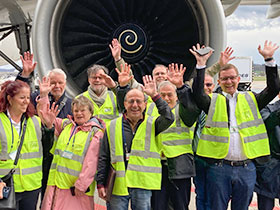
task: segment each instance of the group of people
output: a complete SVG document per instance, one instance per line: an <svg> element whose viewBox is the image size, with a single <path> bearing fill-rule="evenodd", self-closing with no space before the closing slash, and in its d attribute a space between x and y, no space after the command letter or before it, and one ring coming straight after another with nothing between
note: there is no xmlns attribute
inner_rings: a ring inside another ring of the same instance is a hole
<svg viewBox="0 0 280 210"><path fill-rule="evenodd" d="M274 201L280 194L279 160L280 136L279 130L280 116L279 101L274 105L267 105L279 93L280 87L277 65L272 57L279 46L266 41L263 47L257 48L265 61L267 80L267 87L260 93L237 90L240 79L237 68L228 62L233 59L233 50L228 47L221 54L218 62L206 70L207 62L213 51L201 56L195 51L203 47L198 44L189 49L196 59L196 75L193 80L185 82L183 78L186 69L183 65L171 64L167 67L160 64L156 65L151 75L143 76L143 86L133 78L133 72L121 57L121 44L114 38L110 47L117 68L118 78L116 83L108 74L108 69L104 66L94 64L87 69L89 89L71 100L65 93L67 75L60 69L53 69L39 82L40 90L32 93L29 86L30 75L34 70L36 65L33 61L33 55L27 52L22 58L23 70L14 81L8 81L1 85L0 100L0 177L5 176L12 168L16 169L13 175L16 193L17 209L24 210L36 209L39 193L41 192L41 210L68 209L94 209L94 191L97 186L99 197L106 200L107 210L127 210L130 205L133 210L162 210L166 209L183 210L188 209L190 198L192 177L195 185L197 210L226 210L231 199L231 209L243 210L248 209L254 190L258 193L259 209L273 209ZM113 167L116 173L112 191L112 195L108 195L108 180ZM218 73L218 88L214 91L215 86L213 76ZM15 154L20 149L19 162L14 166ZM23 135L23 144L22 149L18 148ZM0 189L5 183L0 181Z"/></svg>

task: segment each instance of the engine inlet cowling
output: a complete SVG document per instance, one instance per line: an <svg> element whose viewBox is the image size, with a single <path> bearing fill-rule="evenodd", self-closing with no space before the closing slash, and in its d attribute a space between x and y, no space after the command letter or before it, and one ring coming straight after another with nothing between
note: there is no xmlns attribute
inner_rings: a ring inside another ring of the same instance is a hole
<svg viewBox="0 0 280 210"><path fill-rule="evenodd" d="M45 75L47 71L55 67L60 67L65 71L68 77L67 82L67 92L73 96L85 90L88 86L86 70L92 64L98 64L105 65L109 70L112 77L116 80L115 65L109 47L113 38L117 38L122 46L122 56L131 66L135 78L138 82L142 82L142 76L150 74L156 64L183 63L187 68L184 78L186 80L190 77L195 66L195 59L188 50L192 45L199 43L212 46L217 53L224 48L225 32L224 15L220 1L211 1L177 0L90 0L41 1L40 0L37 6L33 28L33 39L34 53L37 60L40 75ZM219 52L213 56L212 61L217 60Z"/></svg>

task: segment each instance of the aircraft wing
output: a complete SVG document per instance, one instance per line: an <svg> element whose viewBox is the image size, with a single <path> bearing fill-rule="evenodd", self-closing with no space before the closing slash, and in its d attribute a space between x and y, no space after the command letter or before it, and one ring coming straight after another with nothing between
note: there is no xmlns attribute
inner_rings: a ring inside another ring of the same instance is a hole
<svg viewBox="0 0 280 210"><path fill-rule="evenodd" d="M232 14L236 9L239 5L270 5L267 12L267 18L275 18L279 16L280 16L280 0L221 0L222 5L224 10L225 16L228 16Z"/></svg>

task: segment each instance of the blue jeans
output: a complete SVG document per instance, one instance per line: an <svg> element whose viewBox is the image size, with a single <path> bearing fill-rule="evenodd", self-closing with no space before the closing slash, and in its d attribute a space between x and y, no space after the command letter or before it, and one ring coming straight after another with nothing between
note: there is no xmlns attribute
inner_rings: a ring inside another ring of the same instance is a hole
<svg viewBox="0 0 280 210"><path fill-rule="evenodd" d="M206 179L207 171L209 167L209 164L199 157L195 156L195 163L196 171L196 175L194 178L195 189L196 195L196 206L197 210L210 210L210 201L209 196L210 198L209 191L207 185Z"/></svg>
<svg viewBox="0 0 280 210"><path fill-rule="evenodd" d="M248 210L253 194L254 186L256 182L256 170L255 165L251 162L246 165L242 166L232 166L222 163L209 165L209 168L207 174L207 182L209 189L210 197L211 209L216 210L227 210L228 204L231 198L231 210Z"/></svg>
<svg viewBox="0 0 280 210"><path fill-rule="evenodd" d="M122 196L112 195L111 199L109 203L107 203L107 209L110 210L128 210L129 202L130 199L131 201L131 209L134 210L150 210L151 208L151 198L152 194L151 190L148 190L136 188L129 188L128 191L129 191L129 195L127 196Z"/></svg>

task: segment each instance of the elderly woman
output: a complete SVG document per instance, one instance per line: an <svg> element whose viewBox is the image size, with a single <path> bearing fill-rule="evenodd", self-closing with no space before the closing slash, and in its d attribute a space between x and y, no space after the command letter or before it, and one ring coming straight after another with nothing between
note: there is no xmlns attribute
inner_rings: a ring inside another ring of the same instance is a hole
<svg viewBox="0 0 280 210"><path fill-rule="evenodd" d="M30 87L24 82L16 80L17 81L8 81L2 84L0 94L0 177L2 177L9 173L11 169L15 168L15 173L13 174L14 184L16 195L17 209L24 210L36 210L36 206L41 187L42 171L42 155L40 119L38 117L34 116L35 110L33 106L30 102ZM21 136L23 136L23 144L17 165L13 165L19 145L21 140Z"/></svg>
<svg viewBox="0 0 280 210"><path fill-rule="evenodd" d="M93 114L93 105L90 100L83 96L81 96L73 100L72 107L73 118L69 116L68 119L55 118L56 110L53 105L50 110L49 107L47 97L45 97L40 99L37 108L42 116L43 121L48 128L51 128L54 124L57 139L52 150L54 156L49 175L47 188L42 205L42 210L56 209L63 210L80 209L87 210L94 209L94 202L93 197L95 186L94 178L96 171L99 152L99 148L100 140L102 139L105 125L104 122L92 116Z"/></svg>

